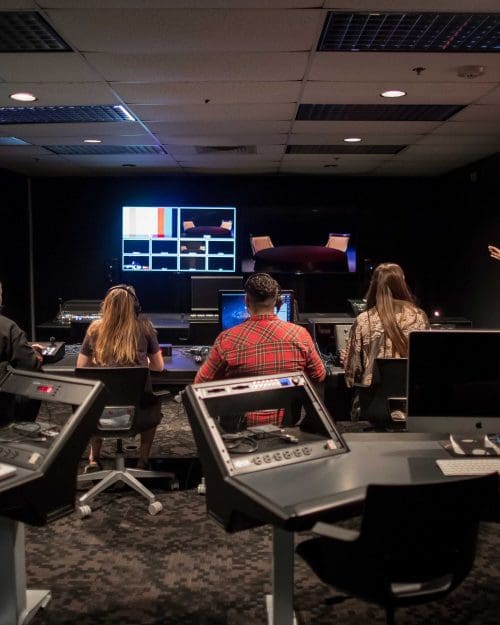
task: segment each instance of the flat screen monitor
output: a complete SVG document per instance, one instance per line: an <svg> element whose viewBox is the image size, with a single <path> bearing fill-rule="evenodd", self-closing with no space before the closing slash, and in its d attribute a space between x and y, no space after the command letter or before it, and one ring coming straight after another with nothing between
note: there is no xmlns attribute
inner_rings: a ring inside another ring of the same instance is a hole
<svg viewBox="0 0 500 625"><path fill-rule="evenodd" d="M227 330L245 321L249 316L245 303L245 290L232 290L230 291L219 291L219 321L221 330ZM294 292L291 290L283 290L281 293L282 304L279 310L275 309L275 312L282 321L294 322Z"/></svg>
<svg viewBox="0 0 500 625"><path fill-rule="evenodd" d="M122 225L122 270L138 272L190 272L195 273L218 272L235 272L236 264L236 207L214 206L124 206Z"/></svg>
<svg viewBox="0 0 500 625"><path fill-rule="evenodd" d="M228 290L241 289L243 286L243 276L191 276L191 312L204 311L218 311L218 294L219 290Z"/></svg>
<svg viewBox="0 0 500 625"><path fill-rule="evenodd" d="M500 432L500 330L445 330L412 332L409 337L408 374L407 430L417 432L468 433L477 435Z"/></svg>

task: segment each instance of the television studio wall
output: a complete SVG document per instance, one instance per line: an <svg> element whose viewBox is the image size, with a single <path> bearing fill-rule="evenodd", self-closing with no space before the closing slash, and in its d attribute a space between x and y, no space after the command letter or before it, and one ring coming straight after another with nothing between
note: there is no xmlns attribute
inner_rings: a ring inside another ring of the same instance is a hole
<svg viewBox="0 0 500 625"><path fill-rule="evenodd" d="M476 327L494 327L500 317L500 295L496 297L495 288L500 278L500 263L489 259L486 249L487 242L500 243L500 223L491 193L498 177L498 163L478 166L472 171L466 169L444 178L339 178L306 176L214 177L90 178L33 178L31 182L34 235L35 312L37 324L55 318L60 301L71 299L100 299L110 283L123 280L136 285L144 310L152 312L187 312L189 308L189 275L181 274L120 272L121 236L121 210L123 205L234 205L238 208L237 229L238 266L242 259L250 255L249 234L265 234L266 225L272 224L274 238L279 237L278 243L298 242L297 233L290 225L300 214L310 219L312 232L316 220L322 225L316 243L326 243L325 223L331 223L330 231L352 231L357 245L358 271L354 274L279 275L282 288L296 288L299 296L299 308L305 312L348 312L347 298L363 296L369 279L368 265L390 260L401 264L422 307L430 313L437 308L446 316L463 316L471 319ZM20 284L19 294L7 312L24 322L29 299L26 179L5 173L2 178L4 191L2 205L3 218L0 278L7 284ZM459 209L466 209L470 218L458 217Z"/></svg>

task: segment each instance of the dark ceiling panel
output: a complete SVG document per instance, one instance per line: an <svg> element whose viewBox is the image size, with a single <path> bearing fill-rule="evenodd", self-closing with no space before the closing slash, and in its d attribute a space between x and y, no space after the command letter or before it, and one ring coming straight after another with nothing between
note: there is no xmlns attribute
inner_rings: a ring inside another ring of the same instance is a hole
<svg viewBox="0 0 500 625"><path fill-rule="evenodd" d="M328 13L318 47L318 51L331 51L410 52L500 52L500 13L439 13L435 12L421 13L386 13L382 12L364 13L337 12L333 11Z"/></svg>
<svg viewBox="0 0 500 625"><path fill-rule="evenodd" d="M296 120L323 121L443 121L448 119L465 107L461 105L410 105L388 104L383 105L331 104L301 104L297 112Z"/></svg>
<svg viewBox="0 0 500 625"><path fill-rule="evenodd" d="M285 153L290 154L358 154L396 154L408 146L404 145L367 145L358 144L354 145L288 145Z"/></svg>
<svg viewBox="0 0 500 625"><path fill-rule="evenodd" d="M167 154L166 150L160 146L148 145L150 146L136 145L132 146L120 145L45 145L44 148L56 154L65 155L120 155L125 154L129 155L134 154L140 155L157 154Z"/></svg>
<svg viewBox="0 0 500 625"><path fill-rule="evenodd" d="M39 13L30 11L0 11L0 52L66 52L71 51L70 47L47 22Z"/></svg>
<svg viewBox="0 0 500 625"><path fill-rule="evenodd" d="M126 110L122 105L86 105L84 106L52 106L30 107L0 107L0 124L27 124L72 123L109 122L134 121L134 119Z"/></svg>

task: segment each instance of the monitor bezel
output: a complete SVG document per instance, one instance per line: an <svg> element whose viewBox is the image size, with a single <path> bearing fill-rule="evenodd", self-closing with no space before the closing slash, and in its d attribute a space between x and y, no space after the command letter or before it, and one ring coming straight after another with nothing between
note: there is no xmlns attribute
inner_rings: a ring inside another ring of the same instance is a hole
<svg viewBox="0 0 500 625"><path fill-rule="evenodd" d="M193 295L195 282L199 284L203 282L207 284L213 282L216 286L217 281L226 280L233 280L243 286L244 281L244 277L240 275L229 275L225 274L219 275L190 275L190 298L191 296L190 309L193 312L201 312L210 311L217 312L219 309L219 298L217 294L215 306L207 306L203 307L199 306L193 306ZM217 291L225 290L234 290L232 289L219 289L218 287ZM238 291L242 289L234 289Z"/></svg>
<svg viewBox="0 0 500 625"><path fill-rule="evenodd" d="M500 344L500 330L490 329L455 329L451 330L432 330L411 332L409 336L409 345L407 379L407 410L406 427L408 432L428 433L457 434L463 433L477 436L491 433L500 432L500 405L498 415L492 416L484 416L480 414L462 415L426 415L419 414L414 407L415 401L415 362L419 363L415 356L415 350L419 348L419 341L430 341L443 336L455 336L459 338L474 335L484 336L485 346L489 351L496 353L491 341L493 337L497 338ZM463 352L467 358L474 358L478 355ZM442 363L445 367L446 360Z"/></svg>

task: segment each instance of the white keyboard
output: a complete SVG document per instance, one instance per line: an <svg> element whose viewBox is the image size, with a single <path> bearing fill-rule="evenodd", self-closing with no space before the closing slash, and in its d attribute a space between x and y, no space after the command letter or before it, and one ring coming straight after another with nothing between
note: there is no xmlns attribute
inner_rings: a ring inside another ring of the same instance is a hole
<svg viewBox="0 0 500 625"><path fill-rule="evenodd" d="M464 459L461 458L457 459L437 459L436 463L444 475L449 476L454 476L481 475L490 473L495 471L500 473L500 457L491 457L478 459L469 457Z"/></svg>

